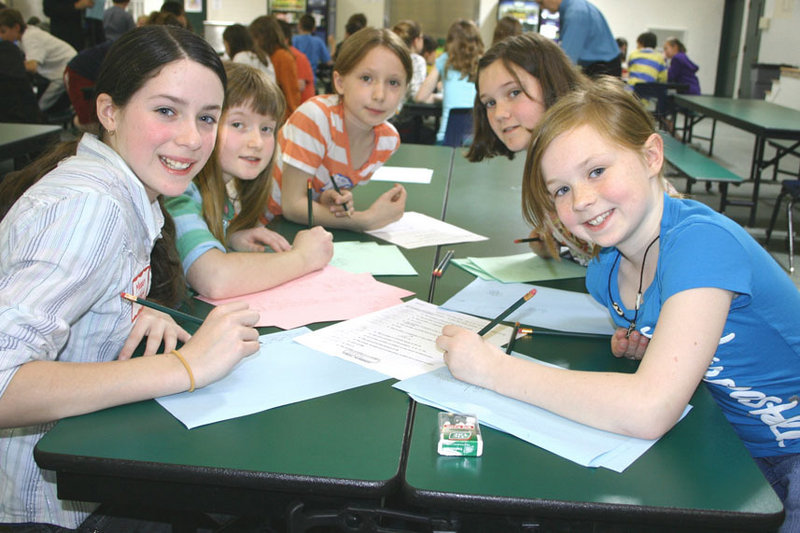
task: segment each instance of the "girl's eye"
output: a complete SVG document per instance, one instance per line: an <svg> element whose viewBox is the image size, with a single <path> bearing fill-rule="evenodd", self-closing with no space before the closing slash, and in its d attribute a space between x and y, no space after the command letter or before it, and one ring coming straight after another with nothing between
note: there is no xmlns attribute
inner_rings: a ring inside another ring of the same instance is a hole
<svg viewBox="0 0 800 533"><path fill-rule="evenodd" d="M242 123L238 121L234 121L236 122L232 122L231 125L234 128L239 129L243 127L243 123Z"/></svg>
<svg viewBox="0 0 800 533"><path fill-rule="evenodd" d="M215 116L211 115L203 115L198 119L206 124L213 125L217 123L217 119Z"/></svg>
<svg viewBox="0 0 800 533"><path fill-rule="evenodd" d="M495 100L491 99L493 100L487 100L483 102L482 103L485 109L489 109L493 107L494 107L495 103L496 103Z"/></svg>
<svg viewBox="0 0 800 533"><path fill-rule="evenodd" d="M552 192L552 196L558 198L556 197L562 196L569 192L569 187L565 186L563 186L556 189Z"/></svg>
<svg viewBox="0 0 800 533"><path fill-rule="evenodd" d="M597 177L601 176L604 172L605 168L600 167L600 168L593 169L589 174L590 177Z"/></svg>
<svg viewBox="0 0 800 533"><path fill-rule="evenodd" d="M174 116L175 112L171 109L167 107L161 107L156 109L156 113L166 116Z"/></svg>
<svg viewBox="0 0 800 533"><path fill-rule="evenodd" d="M274 130L274 128L270 126L263 126L261 129L262 133L264 133L271 134Z"/></svg>
<svg viewBox="0 0 800 533"><path fill-rule="evenodd" d="M363 75L359 78L364 82L370 82L371 80L371 76L367 75Z"/></svg>
<svg viewBox="0 0 800 533"><path fill-rule="evenodd" d="M391 86L396 87L400 86L400 82L397 80L390 80L389 83Z"/></svg>
<svg viewBox="0 0 800 533"><path fill-rule="evenodd" d="M522 91L519 89L514 89L509 92L509 96L510 98L514 98L518 96Z"/></svg>

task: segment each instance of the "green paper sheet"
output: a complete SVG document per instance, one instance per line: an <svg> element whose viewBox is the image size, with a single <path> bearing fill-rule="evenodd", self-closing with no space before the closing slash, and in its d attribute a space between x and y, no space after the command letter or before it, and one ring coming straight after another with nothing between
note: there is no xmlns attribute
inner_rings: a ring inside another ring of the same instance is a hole
<svg viewBox="0 0 800 533"><path fill-rule="evenodd" d="M374 242L346 241L342 242L334 242L334 254L330 264L343 270L353 273L361 273L368 272L375 276L388 275L396 275L400 276L411 275L417 275L416 271L396 245L380 245Z"/></svg>
<svg viewBox="0 0 800 533"><path fill-rule="evenodd" d="M485 280L495 280L507 283L516 282L525 282L571 278L585 277L586 268L567 260L558 260L547 258L542 258L531 252L509 256L457 259L452 260L456 265L478 277Z"/></svg>

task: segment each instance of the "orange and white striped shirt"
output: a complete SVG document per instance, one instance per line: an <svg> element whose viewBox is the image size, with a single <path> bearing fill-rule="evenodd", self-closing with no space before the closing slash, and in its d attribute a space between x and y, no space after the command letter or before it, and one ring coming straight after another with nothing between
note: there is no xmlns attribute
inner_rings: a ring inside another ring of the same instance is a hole
<svg viewBox="0 0 800 533"><path fill-rule="evenodd" d="M348 138L344 126L344 107L339 95L320 95L310 99L297 108L279 132L273 175L273 184L269 207L270 215L281 215L281 182L284 165L291 165L313 176L314 201L318 199L322 191L332 188L333 178L339 187L348 189L365 182L387 161L400 145L400 136L391 124L385 121L374 128L375 145L366 163L359 169L352 168Z"/></svg>

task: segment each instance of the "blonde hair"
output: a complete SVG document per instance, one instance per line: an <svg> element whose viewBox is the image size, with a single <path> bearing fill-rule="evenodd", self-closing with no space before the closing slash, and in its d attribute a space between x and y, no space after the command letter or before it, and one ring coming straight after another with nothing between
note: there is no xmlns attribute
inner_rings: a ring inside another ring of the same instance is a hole
<svg viewBox="0 0 800 533"><path fill-rule="evenodd" d="M225 69L228 80L225 104L221 120L224 120L228 110L238 106L249 107L254 113L271 117L276 120L275 134L282 124L286 106L283 94L279 87L261 71L245 64L226 62ZM202 213L210 231L219 242L226 243L226 233L223 220L227 197L226 185L221 178L222 170L219 160L220 143L217 143L211 158L194 180L203 198ZM228 235L240 230L254 227L259 221L270 198L274 152L265 169L253 180L233 180L242 209L232 220L227 230Z"/></svg>
<svg viewBox="0 0 800 533"><path fill-rule="evenodd" d="M611 143L640 154L644 157L644 146L652 134L656 133L653 119L643 106L630 92L625 90L621 80L609 77L600 77L595 82L562 97L548 110L533 133L533 138L528 150L524 173L522 201L524 218L534 227L543 227L547 219L555 213L554 202L546 187L541 165L543 157L551 143L562 134L585 125L589 126Z"/></svg>
<svg viewBox="0 0 800 533"><path fill-rule="evenodd" d="M447 61L445 65L445 72L441 74L446 77L446 72L450 67L462 74L460 79L466 79L471 82L475 82L477 70L478 61L484 51L484 45L477 25L472 21L461 19L451 24L446 38L445 49L448 55Z"/></svg>

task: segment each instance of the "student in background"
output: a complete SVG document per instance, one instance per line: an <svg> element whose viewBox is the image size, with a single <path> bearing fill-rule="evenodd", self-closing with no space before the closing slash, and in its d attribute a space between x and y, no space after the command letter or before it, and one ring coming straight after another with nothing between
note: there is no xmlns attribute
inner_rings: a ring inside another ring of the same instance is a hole
<svg viewBox="0 0 800 533"><path fill-rule="evenodd" d="M160 13L168 13L174 15L185 29L193 30L187 17L183 2L175 0L166 0L162 5L160 9Z"/></svg>
<svg viewBox="0 0 800 533"><path fill-rule="evenodd" d="M1 199L9 201L8 181L30 185L0 222L0 437L0 471L5 482L0 485L0 522L45 530L42 523L90 531L127 531L113 509L97 508L96 504L58 499L53 475L38 468L33 459L33 446L57 419L202 387L226 375L235 364L259 348L257 330L252 327L259 315L241 303L216 307L192 337L165 314L134 306L119 296L122 291L144 298L151 287L151 272L157 268L155 243L170 233L158 198L181 193L211 155L224 96L225 73L216 52L200 37L177 27L153 26L129 32L114 43L97 81L97 108L102 127L100 137L85 133L79 142L64 146L2 183ZM143 357L131 358L132 352L144 337L148 337ZM181 285L182 273L179 268L164 278ZM182 296L182 287L170 285L173 298ZM186 342L178 353L173 350L179 341ZM155 355L163 340L165 354Z"/></svg>
<svg viewBox="0 0 800 533"><path fill-rule="evenodd" d="M635 373L587 372L548 367L506 355L470 331L447 325L437 343L451 372L458 378L532 404L593 427L646 439L660 438L676 424L702 380L784 503L787 517L781 531L797 531L800 524L798 489L800 482L800 432L794 430L800 411L800 334L795 322L800 313L800 292L773 258L736 222L696 201L669 197L662 186L663 140L654 128L653 119L619 81L605 79L561 98L543 118L528 154L523 190L523 213L535 227L555 212L568 229L596 247L596 256L587 269L586 286L594 298L606 307L619 328L611 341L612 354L642 359ZM633 328L651 339L643 353L627 352L625 334Z"/></svg>
<svg viewBox="0 0 800 533"><path fill-rule="evenodd" d="M386 120L393 115L405 94L412 68L408 50L400 38L388 29L365 28L347 39L334 66L333 80L337 95L318 95L300 106L278 133L278 149L270 211L299 223L307 222L307 182L311 179L313 187L313 219L323 226L346 228L360 231L380 228L401 218L405 208L406 191L399 183L382 195L365 211L354 211L351 188L367 181L399 147L399 134ZM342 193L336 193L333 179Z"/></svg>
<svg viewBox="0 0 800 533"><path fill-rule="evenodd" d="M19 41L21 50L25 53L25 68L31 74L37 74L47 81L46 88L38 99L40 110L46 113L60 111L69 107L69 100L66 92L63 76L67 63L78 53L69 43L57 38L35 26L27 26L20 12L15 9L8 8L0 11L0 39L11 42Z"/></svg>
<svg viewBox="0 0 800 533"><path fill-rule="evenodd" d="M276 80L284 95L287 107L287 116L294 112L300 102L300 92L296 62L294 57L286 43L285 37L277 19L271 15L265 15L257 18L250 24L249 30L257 46L269 56L275 70Z"/></svg>
<svg viewBox="0 0 800 533"><path fill-rule="evenodd" d="M514 36L522 34L522 23L515 17L507 15L498 20L493 34L492 45L493 45L507 37Z"/></svg>
<svg viewBox="0 0 800 533"><path fill-rule="evenodd" d="M131 0L113 0L112 6L106 9L103 14L103 31L107 40L114 41L127 31L133 29L136 25L131 14L126 10Z"/></svg>
<svg viewBox="0 0 800 533"><path fill-rule="evenodd" d="M281 125L278 117L284 117L285 105L280 89L260 71L246 65L227 63L226 70L228 81L225 104L219 127L215 153L183 194L166 200L165 206L175 220L177 235L177 245L189 285L201 295L215 299L232 297L267 289L321 268L329 262L333 252L332 236L320 226L299 232L291 246L282 236L265 228L260 221L270 195L272 161L275 147L275 134ZM275 253L264 253L266 247L271 248Z"/></svg>
<svg viewBox="0 0 800 533"><path fill-rule="evenodd" d="M28 73L25 68L25 58L23 53L14 42L0 39L0 122L25 123L36 123L41 122L42 118Z"/></svg>
<svg viewBox="0 0 800 533"><path fill-rule="evenodd" d="M585 74L591 77L603 75L621 77L621 68L619 48L604 16L596 6L586 0L538 0L541 6L551 12L559 12L561 28L561 46L572 62L580 66Z"/></svg>
<svg viewBox="0 0 800 533"><path fill-rule="evenodd" d="M77 52L86 47L87 38L82 19L87 8L91 8L94 4L94 0L43 0L41 3L44 13L50 20L50 33L56 38L69 44Z"/></svg>
<svg viewBox="0 0 800 533"><path fill-rule="evenodd" d="M346 39L360 30L368 26L366 16L362 13L355 13L349 17L347 22L345 25L345 36L339 43L335 43L333 34L329 34L329 45L331 48L331 55L334 62L338 56L338 52Z"/></svg>
<svg viewBox="0 0 800 533"><path fill-rule="evenodd" d="M663 83L667 82L667 68L663 54L656 50L657 38L653 32L644 32L637 37L637 48L630 54L628 62L628 73L629 71L628 84L633 85L644 82L647 83Z"/></svg>
<svg viewBox="0 0 800 533"><path fill-rule="evenodd" d="M432 37L428 35L423 35L423 44L421 54L425 60L428 67L432 67L435 61L437 52L438 44L436 40Z"/></svg>
<svg viewBox="0 0 800 533"><path fill-rule="evenodd" d="M547 109L563 96L585 84L587 80L554 42L536 33L531 33L505 39L491 47L479 60L476 84L476 96L473 109L474 125L474 137L466 157L473 162L500 155L512 159L517 154L527 150L535 127ZM569 258L586 265L591 257L591 246L571 234L554 215L534 229L530 236L543 239L529 243L531 248L537 255L545 257L558 256L560 246L567 246Z"/></svg>
<svg viewBox="0 0 800 533"><path fill-rule="evenodd" d="M701 94L700 85L696 73L700 68L690 60L686 54L686 48L680 40L674 37L669 37L664 44L664 54L669 61L668 76L668 82L677 83L688 85L688 89L684 92L687 94Z"/></svg>
<svg viewBox="0 0 800 533"><path fill-rule="evenodd" d="M292 30L291 26L288 22L279 19L278 22L280 26L284 40L284 42L294 57L297 69L298 85L300 92L300 103L304 102L316 94L314 72L308 58L302 52L292 45Z"/></svg>
<svg viewBox="0 0 800 533"><path fill-rule="evenodd" d="M269 58L265 52L256 46L250 33L242 24L234 24L226 27L222 34L223 41L227 56L234 62L245 64L258 69L265 73L272 81L276 81L276 75L275 70Z"/></svg>
<svg viewBox="0 0 800 533"><path fill-rule="evenodd" d="M427 74L427 67L425 59L420 54L423 44L423 35L420 25L416 21L410 20L403 20L396 24L392 29L403 41L409 49L412 62L412 76L408 87L407 100L413 100Z"/></svg>
<svg viewBox="0 0 800 533"><path fill-rule="evenodd" d="M445 46L445 52L436 59L434 67L429 73L414 99L419 102L424 102L428 100L435 90L437 83L441 80L443 85L442 94L442 115L436 139L440 145L444 139L450 109L472 107L475 97L475 77L477 73L477 63L484 50L483 42L477 26L471 21L461 19L454 22L449 28Z"/></svg>
<svg viewBox="0 0 800 533"><path fill-rule="evenodd" d="M307 13L299 18L298 29L299 33L291 37L292 45L305 55L309 59L314 77L314 82L316 85L316 73L319 65L330 65L332 61L330 54L324 41L313 33L316 25L314 17Z"/></svg>

